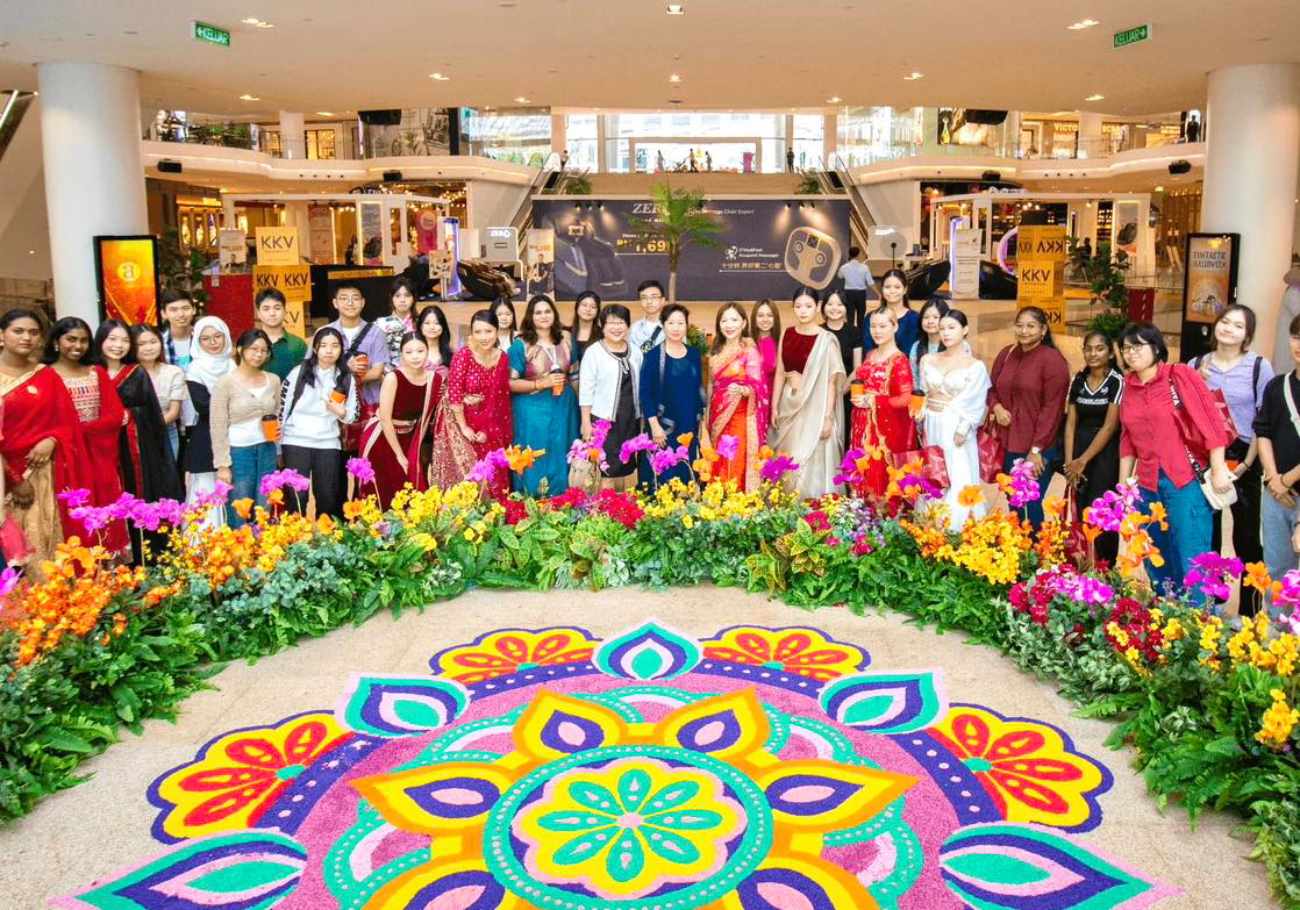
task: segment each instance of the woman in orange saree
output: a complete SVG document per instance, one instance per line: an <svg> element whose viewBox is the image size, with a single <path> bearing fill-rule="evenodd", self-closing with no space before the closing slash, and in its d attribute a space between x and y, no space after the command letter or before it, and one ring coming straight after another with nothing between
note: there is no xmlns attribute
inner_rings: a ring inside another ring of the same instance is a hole
<svg viewBox="0 0 1300 910"><path fill-rule="evenodd" d="M719 311L709 360L710 366L708 424L710 442L720 456L712 472L713 479L734 481L740 490L754 490L759 486L758 453L764 442L765 430L759 416L768 412L768 397L759 350L748 337L747 317L737 304L730 302ZM722 437L730 437L736 440L734 453Z"/></svg>

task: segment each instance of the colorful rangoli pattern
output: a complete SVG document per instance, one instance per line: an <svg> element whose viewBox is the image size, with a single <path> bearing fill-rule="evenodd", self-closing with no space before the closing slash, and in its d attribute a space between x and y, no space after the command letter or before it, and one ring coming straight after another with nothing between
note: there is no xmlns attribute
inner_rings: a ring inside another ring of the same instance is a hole
<svg viewBox="0 0 1300 910"><path fill-rule="evenodd" d="M320 910L753 910L965 907L1052 910L1143 908L1174 892L1088 847L1075 836L1102 823L1097 797L1111 786L1110 773L1052 725L947 700L937 671L870 671L868 652L811 628L733 627L701 640L652 622L602 640L579 628L498 630L433 656L430 676L355 675L335 711L312 711L222 735L152 785L148 798L159 810L152 831L168 852L55 904L82 910Z"/></svg>

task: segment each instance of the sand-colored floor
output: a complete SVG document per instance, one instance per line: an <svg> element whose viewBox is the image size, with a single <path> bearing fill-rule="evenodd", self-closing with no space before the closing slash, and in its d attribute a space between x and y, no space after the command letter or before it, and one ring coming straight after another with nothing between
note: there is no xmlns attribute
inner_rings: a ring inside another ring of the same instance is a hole
<svg viewBox="0 0 1300 910"><path fill-rule="evenodd" d="M1115 785L1099 798L1105 822L1079 839L1120 859L1149 877L1184 891L1157 904L1162 908L1264 908L1272 905L1263 868L1249 861L1250 842L1230 836L1237 820L1210 814L1193 831L1176 808L1162 816L1128 763L1131 756L1106 750L1107 723L1072 718L1069 705L1045 684L1024 675L991 650L965 644L960 635L939 635L905 624L899 615L858 617L837 608L808 613L731 590L704 588L659 593L628 590L597 594L561 592L547 594L476 592L395 621L386 615L251 665L232 665L213 680L218 689L197 694L185 703L178 723L149 722L142 737L131 736L85 766L95 776L85 784L45 800L31 816L0 831L0 908L39 908L49 897L65 894L162 851L149 832L156 811L145 799L146 788L159 774L190 759L213 735L240 727L268 723L302 710L333 708L352 672L427 674L429 657L441 648L471 641L488 630L573 624L606 636L654 617L686 633L705 635L741 622L767 626L810 625L871 651L873 669L941 668L949 698L1054 723L1073 736L1077 748L1111 767Z"/></svg>

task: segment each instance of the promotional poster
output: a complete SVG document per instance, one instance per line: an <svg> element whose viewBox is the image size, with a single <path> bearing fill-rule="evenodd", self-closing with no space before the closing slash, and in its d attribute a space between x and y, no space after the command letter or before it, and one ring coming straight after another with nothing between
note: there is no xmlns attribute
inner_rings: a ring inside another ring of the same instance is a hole
<svg viewBox="0 0 1300 910"><path fill-rule="evenodd" d="M96 236L94 240L101 313L106 318L121 320L129 325L149 324L153 325L159 322L158 303L157 240L152 236Z"/></svg>
<svg viewBox="0 0 1300 910"><path fill-rule="evenodd" d="M847 199L798 200L775 197L770 199L708 200L705 208L721 222L720 245L714 248L691 244L684 249L679 263L677 295L679 299L752 299L787 296L800 283L823 289L833 281L849 245L849 203ZM654 204L648 199L620 199L577 203L571 199L534 199L533 224L555 231L553 277L557 299L573 300L583 290L592 289L608 301L632 299L638 284L645 279L667 280L668 259L662 239L635 231L636 219L653 220Z"/></svg>
<svg viewBox="0 0 1300 910"><path fill-rule="evenodd" d="M1212 348L1213 324L1225 308L1235 300L1241 237L1238 233L1192 233L1187 235L1185 252L1186 270L1181 328L1180 358L1184 363Z"/></svg>

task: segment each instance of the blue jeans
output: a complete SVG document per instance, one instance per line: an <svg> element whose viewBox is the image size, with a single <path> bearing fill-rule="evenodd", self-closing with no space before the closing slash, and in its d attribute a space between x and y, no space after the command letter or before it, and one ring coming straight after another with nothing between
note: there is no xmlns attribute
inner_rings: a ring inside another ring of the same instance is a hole
<svg viewBox="0 0 1300 910"><path fill-rule="evenodd" d="M1282 505L1269 493L1265 490L1261 503L1261 524L1264 559L1272 579L1281 580L1288 571L1300 568L1300 559L1292 548L1292 535L1296 526L1300 521L1300 504L1289 509Z"/></svg>
<svg viewBox="0 0 1300 910"><path fill-rule="evenodd" d="M267 442L252 446L231 448L232 491L228 502L246 498L253 499L256 505L265 506L267 501L259 489L262 478L277 470L277 451L274 443ZM232 506L227 505L228 524L233 527L237 528L247 523L236 514Z"/></svg>
<svg viewBox="0 0 1300 910"><path fill-rule="evenodd" d="M1161 502L1166 509L1169 531L1162 530L1156 522L1145 526L1154 544L1164 558L1164 566L1157 568L1147 561L1146 570L1153 586L1158 588L1164 581L1172 582L1176 590L1180 589L1195 557L1212 550L1212 528L1215 516L1195 478L1179 489L1163 472L1160 472L1157 492L1141 489L1143 511L1148 511L1153 502Z"/></svg>
<svg viewBox="0 0 1300 910"><path fill-rule="evenodd" d="M1040 528L1044 520L1043 499L1061 460L1061 451L1057 446L1040 452L1045 467L1038 477L1039 497L1017 511L1021 518L1027 518L1036 531ZM1003 472L1009 474L1015 461L1027 458L1027 453L1018 453L1006 452L1004 459Z"/></svg>

